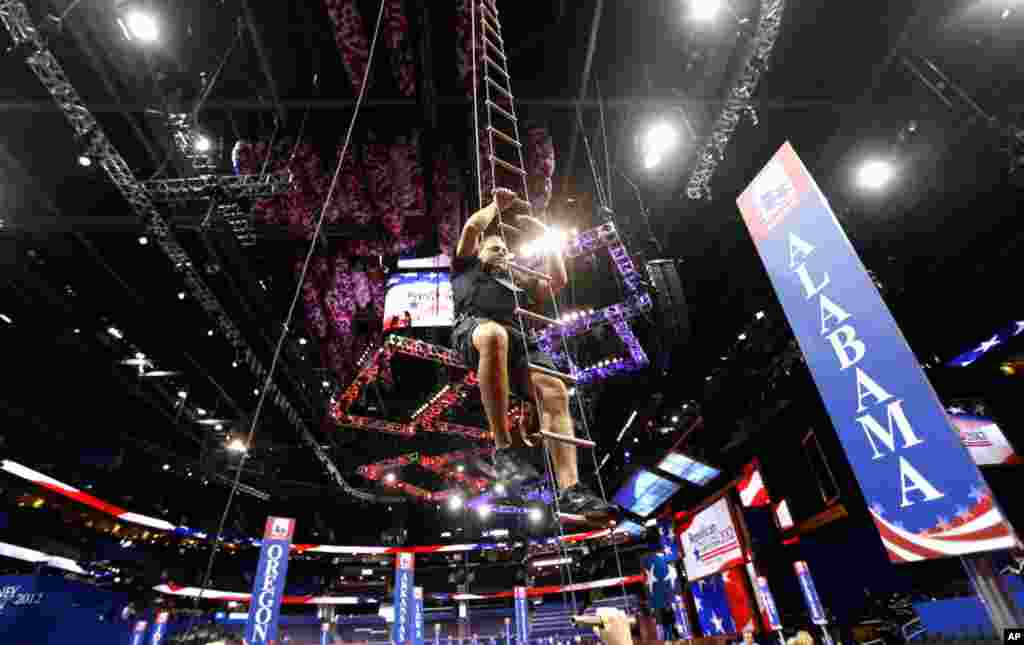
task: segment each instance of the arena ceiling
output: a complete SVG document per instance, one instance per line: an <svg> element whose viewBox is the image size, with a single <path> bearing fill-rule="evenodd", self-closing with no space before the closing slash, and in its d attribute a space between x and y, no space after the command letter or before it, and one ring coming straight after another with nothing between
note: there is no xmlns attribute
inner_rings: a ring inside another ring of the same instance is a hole
<svg viewBox="0 0 1024 645"><path fill-rule="evenodd" d="M709 133L735 72L737 34L756 13L756 2L739 0L714 23L695 25L681 0L603 3L582 117L596 167L590 166L575 113L597 2L500 5L512 80L525 119L548 127L558 152L551 215L566 227L588 228L596 223L593 173L609 184L618 224L632 235L631 251L680 260L694 336L676 350L669 372L616 378L594 390L593 435L607 451L631 411L660 391L666 414L684 401L703 401L705 382L759 310L778 317L770 287L733 201L778 146L789 140L822 184L865 263L883 283L901 325L919 356L949 358L1015 315L1001 284L1022 241L1014 218L1021 175L1012 175L1005 134L1020 122L1019 73L1014 53L1023 15L998 2L789 2L772 62L753 101L758 123L742 122L711 182L714 200L689 200L684 189L698 142L686 141L678 156L656 173L644 172L635 142L648 120L681 107L701 140ZM104 497L146 512L160 507L178 516L219 518L229 488L217 476L233 476L225 437L248 430L261 386L155 244L139 244L143 228L100 169L77 164L81 149L62 115L15 50L1 59L0 122L0 310L9 322L0 326L4 350L2 454L70 481L95 480L103 469ZM185 173L159 113L177 90L191 97L201 74L212 75L239 34L199 117L203 128L230 149L237 138L304 137L330 149L343 137L355 99L322 1L276 3L227 0L162 3L165 35L157 50L142 50L121 38L110 2L78 4L49 36L51 48L111 139L140 179ZM172 209L167 215L190 258L257 355L268 365L296 286L293 265L306 243L268 227L257 230L257 244L244 248L223 228L200 226L207 213L197 205ZM271 496L268 502L244 494L237 502L253 534L267 513L298 514L301 525L333 529L341 542L375 542L396 520L386 505L367 505L353 526L350 505L357 502L330 478L278 405L264 406L244 483ZM375 82L357 122L356 137L395 137L422 128L431 142L469 150L468 103L455 75L454 4L410 0L420 73L417 98L405 98L395 83L385 49L372 71ZM329 398L338 388L300 322L292 326L275 383L352 485L378 490L354 474L357 466L401 452L440 453L467 444L433 437L408 440L334 428L324 420ZM610 305L622 298L612 273L581 264L572 266L578 306ZM871 195L853 187L857 164L876 154L897 160L898 178L885 190ZM987 121L947 86L930 88L914 74L938 68L994 120ZM432 508L408 518L412 534L447 520ZM69 2L30 2L36 21L64 12ZM139 352L166 376L146 378L131 361ZM411 367L398 383L434 379L436 372ZM371 26L378 4L360 1L358 5ZM649 214L649 225L626 178L635 183ZM607 135L607 158L599 109L603 104ZM226 154L219 172L231 173Z"/></svg>

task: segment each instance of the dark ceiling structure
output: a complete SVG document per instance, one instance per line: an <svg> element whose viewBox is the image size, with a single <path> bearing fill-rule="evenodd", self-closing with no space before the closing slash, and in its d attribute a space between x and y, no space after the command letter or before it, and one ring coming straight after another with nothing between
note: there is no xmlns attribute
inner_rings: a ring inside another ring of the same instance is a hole
<svg viewBox="0 0 1024 645"><path fill-rule="evenodd" d="M566 228L588 229L601 223L596 175L637 260L677 259L694 332L690 342L674 348L669 369L613 378L586 391L599 457L613 453L605 484L613 487L627 468L615 440L633 409L674 437L694 419L682 410L704 408L704 429L692 437L694 451L716 464L735 465L725 453L756 433L732 403L753 400L766 364L785 353L790 336L733 200L781 144L790 141L820 182L922 362L945 361L1021 313L1003 283L1014 271L1023 236L1016 218L1020 187L1020 78L1016 46L1024 15L993 2L788 2L771 62L710 183L712 199L688 197L686 183L735 79L760 3L739 0L714 23L695 24L681 0L642 2L559 2L501 6L506 48L521 117L550 131L558 155L550 216ZM331 398L347 386L326 364L301 315L286 321L296 284L294 265L310 244L279 225L238 220L248 233L240 236L227 215L212 224L209 198L165 199L151 206L174 238L174 249L156 239L100 167L79 164L92 140L76 134L14 46L0 60L0 253L0 337L5 357L0 454L79 485L102 483L104 499L215 530L238 464L228 442L246 434L259 414L231 524L256 535L266 514L285 513L341 543L378 543L383 531L408 525L411 543L435 532L446 512L432 506L394 511L394 493L357 475L357 467L403 453L441 454L475 445L462 439L422 434L407 439L336 427L326 415ZM325 1L271 3L248 0L154 2L163 19L160 43L147 47L124 40L113 2L37 1L28 5L52 52L132 175L142 183L195 177L195 162L177 147L167 114L191 111L216 146L212 171L232 176L230 150L236 141L307 141L322 151L335 149L347 129L356 98ZM379 51L354 136L390 140L419 131L422 150L453 146L462 178L471 177L471 106L456 72L456 2L405 1L417 87L409 97L384 48ZM662 114L684 114L694 130L675 159L651 172L644 170L636 142L644 126ZM411 410L448 375L434 366L401 365L390 389L367 389L362 409L396 406ZM573 306L598 308L622 300L610 266L572 263ZM895 185L874 195L854 188L854 168L872 155L899 160ZM340 225L326 228L323 245L330 250L359 232ZM753 349L736 338L762 322L767 331ZM479 404L470 397L463 413L469 425L483 425ZM371 29L379 4L361 0L356 4ZM714 385L744 370L751 378L724 390ZM283 329L282 355L269 381L266 376ZM380 325L371 312L355 319L360 330ZM412 483L427 487L437 478L425 473Z"/></svg>

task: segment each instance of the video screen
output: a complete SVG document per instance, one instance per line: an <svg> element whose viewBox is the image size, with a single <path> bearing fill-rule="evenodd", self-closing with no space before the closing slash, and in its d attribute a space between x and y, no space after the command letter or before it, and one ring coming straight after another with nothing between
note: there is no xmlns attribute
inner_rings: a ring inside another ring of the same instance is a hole
<svg viewBox="0 0 1024 645"><path fill-rule="evenodd" d="M440 327L451 326L454 321L454 311L453 294L449 273L445 271L415 271L394 274L389 278L385 300L384 331L388 332L411 327Z"/></svg>
<svg viewBox="0 0 1024 645"><path fill-rule="evenodd" d="M629 512L642 517L646 517L652 513L675 494L682 486L645 469L640 469L632 475L628 481L617 491L614 497L614 502Z"/></svg>
<svg viewBox="0 0 1024 645"><path fill-rule="evenodd" d="M695 460L681 453L672 451L655 467L658 469L698 486L704 486L721 474L719 470Z"/></svg>
<svg viewBox="0 0 1024 645"><path fill-rule="evenodd" d="M616 526L616 531L619 532L625 533L633 537L639 538L645 536L646 529L641 525L632 521L626 521Z"/></svg>

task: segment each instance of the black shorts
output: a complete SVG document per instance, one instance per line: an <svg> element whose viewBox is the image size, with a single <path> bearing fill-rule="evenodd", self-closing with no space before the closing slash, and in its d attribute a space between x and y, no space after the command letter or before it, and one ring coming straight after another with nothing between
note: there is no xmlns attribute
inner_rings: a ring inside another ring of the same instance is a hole
<svg viewBox="0 0 1024 645"><path fill-rule="evenodd" d="M509 335L509 367L510 388L516 396L525 399L532 399L527 371L526 350L519 330L503 324ZM478 317L468 316L458 321L452 332L452 347L466 365L474 370L478 369L480 355L472 341L472 335L479 324L489 319ZM559 370L550 355L540 350L534 342L529 347L529 362L555 371Z"/></svg>

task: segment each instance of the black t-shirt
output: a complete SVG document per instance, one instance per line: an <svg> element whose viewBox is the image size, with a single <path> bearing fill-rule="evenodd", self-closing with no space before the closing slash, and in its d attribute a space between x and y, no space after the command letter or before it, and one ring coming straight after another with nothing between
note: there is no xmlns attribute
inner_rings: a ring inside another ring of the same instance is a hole
<svg viewBox="0 0 1024 645"><path fill-rule="evenodd" d="M479 258L474 256L461 258L456 256L452 264L452 282L455 316L463 314L488 318L495 321L514 325L514 312L516 308L516 296L507 277L507 273L501 272L496 276L492 275L482 267ZM519 301L524 307L532 302L529 292L524 289L520 280Z"/></svg>

